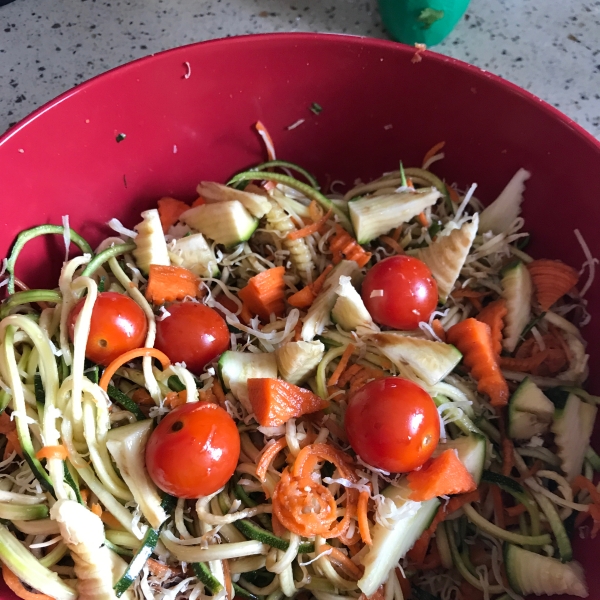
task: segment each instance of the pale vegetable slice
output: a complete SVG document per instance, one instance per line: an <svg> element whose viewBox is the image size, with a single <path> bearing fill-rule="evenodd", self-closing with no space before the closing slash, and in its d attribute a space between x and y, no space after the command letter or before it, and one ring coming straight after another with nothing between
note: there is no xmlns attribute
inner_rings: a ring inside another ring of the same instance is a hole
<svg viewBox="0 0 600 600"><path fill-rule="evenodd" d="M292 341L284 344L275 350L275 355L279 372L282 378L295 385L299 385L305 381L314 371L322 360L325 351L325 347L323 343L319 341L313 341L309 342L301 341Z"/></svg>
<svg viewBox="0 0 600 600"><path fill-rule="evenodd" d="M183 213L180 218L187 225L200 232L210 239L229 247L248 240L252 236L258 225L258 220L249 213L241 202L234 200L218 203L201 205L192 208Z"/></svg>
<svg viewBox="0 0 600 600"><path fill-rule="evenodd" d="M184 267L196 275L203 277L215 276L219 274L219 270L216 257L213 251L202 234L198 233L183 237L177 240L169 252L169 256L173 265Z"/></svg>
<svg viewBox="0 0 600 600"><path fill-rule="evenodd" d="M453 287L467 258L478 228L478 215L474 214L471 220L466 222L459 229L453 229L447 234L442 233L427 247L420 250L417 255L430 269L438 287L438 293L441 304L445 302Z"/></svg>
<svg viewBox="0 0 600 600"><path fill-rule="evenodd" d="M453 345L410 336L400 332L382 332L369 335L369 340L373 341L380 351L388 358L402 371L407 366L421 379L429 385L435 385L453 370L462 358L461 352Z"/></svg>
<svg viewBox="0 0 600 600"><path fill-rule="evenodd" d="M359 244L365 244L410 220L427 208L435 204L441 196L440 192L434 188L423 188L415 191L406 191L378 196L371 196L353 200L348 203L350 218Z"/></svg>
<svg viewBox="0 0 600 600"><path fill-rule="evenodd" d="M143 272L148 273L151 264L166 266L171 264L159 214L157 209L152 209L141 213L143 221L134 227L138 233L135 239L136 247L132 252L136 260L137 265Z"/></svg>
<svg viewBox="0 0 600 600"><path fill-rule="evenodd" d="M506 270L501 281L502 295L506 301L507 313L505 319L503 346L505 350L512 353L518 344L520 336L531 318L531 305L533 290L531 278L526 266L519 261L517 264Z"/></svg>
<svg viewBox="0 0 600 600"><path fill-rule="evenodd" d="M352 331L362 327L379 331L378 327L374 322L360 295L352 284L351 278L347 276L342 276L339 280L339 284L335 291L338 297L332 310L331 317L333 322L338 324L347 331Z"/></svg>
<svg viewBox="0 0 600 600"><path fill-rule="evenodd" d="M219 202L224 202L236 200L240 202L253 216L260 219L268 213L271 207L267 196L236 189L222 184L214 182L201 182L197 187L197 193L205 200L210 203Z"/></svg>
<svg viewBox="0 0 600 600"><path fill-rule="evenodd" d="M516 218L520 215L525 183L530 177L531 173L521 167L516 173L495 201L490 204L480 215L479 228L481 232L491 231L497 235L507 230Z"/></svg>

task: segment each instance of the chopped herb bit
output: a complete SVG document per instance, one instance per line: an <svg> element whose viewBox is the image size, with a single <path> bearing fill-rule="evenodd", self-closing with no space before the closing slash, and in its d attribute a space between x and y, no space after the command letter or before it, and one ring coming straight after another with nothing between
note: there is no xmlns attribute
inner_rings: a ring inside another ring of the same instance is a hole
<svg viewBox="0 0 600 600"><path fill-rule="evenodd" d="M422 10L417 20L422 24L424 29L428 29L432 25L444 17L444 10L437 10L429 7Z"/></svg>
<svg viewBox="0 0 600 600"><path fill-rule="evenodd" d="M98 293L101 293L105 291L105 283L106 279L103 275L99 280L98 285Z"/></svg>
<svg viewBox="0 0 600 600"><path fill-rule="evenodd" d="M126 175L123 175L124 188L125 186L126 190L128 186L127 183Z"/></svg>
<svg viewBox="0 0 600 600"><path fill-rule="evenodd" d="M118 133L116 137L116 142L119 143L124 140L125 140L126 136L126 134L122 133Z"/></svg>
<svg viewBox="0 0 600 600"><path fill-rule="evenodd" d="M310 108L311 112L312 112L317 115L321 113L323 109L322 108L318 103L314 102L313 102Z"/></svg>
<svg viewBox="0 0 600 600"><path fill-rule="evenodd" d="M521 238L517 240L515 244L517 248L517 249L521 250L525 249L528 245L530 241L530 235L526 235L528 236Z"/></svg>
<svg viewBox="0 0 600 600"><path fill-rule="evenodd" d="M402 161L400 161L400 166L401 186L403 187L407 187L407 181L403 165Z"/></svg>
<svg viewBox="0 0 600 600"><path fill-rule="evenodd" d="M441 222L437 221L434 221L429 228L428 232L430 237L433 239L439 232L441 229Z"/></svg>

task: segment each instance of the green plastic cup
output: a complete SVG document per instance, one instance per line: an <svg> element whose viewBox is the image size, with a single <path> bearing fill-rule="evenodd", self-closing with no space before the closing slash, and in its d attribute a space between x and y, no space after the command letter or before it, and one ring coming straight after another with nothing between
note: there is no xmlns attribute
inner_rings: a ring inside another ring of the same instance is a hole
<svg viewBox="0 0 600 600"><path fill-rule="evenodd" d="M379 8L384 25L391 37L397 41L411 45L422 43L429 47L440 43L452 30L464 14L471 0L379 0Z"/></svg>

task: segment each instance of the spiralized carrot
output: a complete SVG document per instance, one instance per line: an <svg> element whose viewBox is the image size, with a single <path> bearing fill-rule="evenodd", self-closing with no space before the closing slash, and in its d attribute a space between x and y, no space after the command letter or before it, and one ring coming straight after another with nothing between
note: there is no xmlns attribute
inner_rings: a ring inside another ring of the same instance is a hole
<svg viewBox="0 0 600 600"><path fill-rule="evenodd" d="M220 406L224 408L226 400L225 395L220 382L217 377L215 378L212 386L212 390Z"/></svg>
<svg viewBox="0 0 600 600"><path fill-rule="evenodd" d="M370 496L368 492L363 490L359 494L357 506L357 515L359 532L364 543L368 545L372 545L372 540L369 527L368 516L367 509L368 511L368 501Z"/></svg>
<svg viewBox="0 0 600 600"><path fill-rule="evenodd" d="M35 455L39 460L44 459L58 459L63 460L68 457L68 452L65 446L61 445L54 446L45 446L40 449Z"/></svg>
<svg viewBox="0 0 600 600"><path fill-rule="evenodd" d="M263 140L267 151L267 156L269 161L275 160L276 158L275 150L273 141L266 127L262 123L261 121L256 121L255 126L256 130Z"/></svg>
<svg viewBox="0 0 600 600"><path fill-rule="evenodd" d="M31 592L26 589L18 577L4 564L2 564L2 570L3 578L8 588L21 599L26 600L54 600L53 598L45 594L36 592Z"/></svg>
<svg viewBox="0 0 600 600"><path fill-rule="evenodd" d="M99 517L102 517L103 513L103 511L99 503L94 502L90 507L90 511L94 514Z"/></svg>
<svg viewBox="0 0 600 600"><path fill-rule="evenodd" d="M540 259L533 261L527 265L535 291L535 295L542 311L547 311L558 300L573 288L577 284L579 277L578 272L573 268L558 260Z"/></svg>
<svg viewBox="0 0 600 600"><path fill-rule="evenodd" d="M295 240L303 238L313 234L320 231L332 214L332 210L331 209L318 220L298 230L295 230L288 233L287 238L290 240Z"/></svg>
<svg viewBox="0 0 600 600"><path fill-rule="evenodd" d="M508 438L504 438L502 441L502 456L503 460L502 467L502 474L507 477L509 476L515 464L514 457L514 445L512 441Z"/></svg>
<svg viewBox="0 0 600 600"><path fill-rule="evenodd" d="M171 571L170 567L163 563L149 557L146 562L148 568L152 575L159 577L164 577L168 575Z"/></svg>
<svg viewBox="0 0 600 600"><path fill-rule="evenodd" d="M422 164L424 169L427 162L441 150L444 148L446 141L441 141L430 148L426 153L423 158Z"/></svg>
<svg viewBox="0 0 600 600"><path fill-rule="evenodd" d="M279 452L287 446L287 441L285 437L283 437L267 447L265 451L262 454L257 464L256 473L257 478L263 483L265 483L267 471L269 467Z"/></svg>
<svg viewBox="0 0 600 600"><path fill-rule="evenodd" d="M172 409L184 404L187 402L187 394L186 390L179 392L171 392L167 394L165 398L164 405Z"/></svg>
<svg viewBox="0 0 600 600"><path fill-rule="evenodd" d="M344 573L355 580L362 578L363 570L338 549L328 544L325 544L319 548L328 552L328 559L341 569Z"/></svg>
<svg viewBox="0 0 600 600"><path fill-rule="evenodd" d="M349 366L342 374L339 379L337 383L340 389L344 387L353 377L364 369L364 367L360 365L355 363L355 364Z"/></svg>
<svg viewBox="0 0 600 600"><path fill-rule="evenodd" d="M124 364L136 358L149 356L158 359L164 369L168 368L170 364L170 359L162 352L155 348L137 348L124 353L111 362L106 368L100 380L99 385L105 392L110 381L118 369Z"/></svg>
<svg viewBox="0 0 600 600"><path fill-rule="evenodd" d="M433 330L436 335L442 342L446 342L446 332L442 324L440 319L434 319L431 324Z"/></svg>
<svg viewBox="0 0 600 600"><path fill-rule="evenodd" d="M417 219L419 223L422 227L427 227L429 226L429 222L424 212L421 212L417 217Z"/></svg>
<svg viewBox="0 0 600 600"><path fill-rule="evenodd" d="M316 482L312 478L303 476L297 477L291 475L287 467L283 472L280 480L275 488L272 499L273 513L288 530L302 536L320 535L330 537L330 531L337 518L337 506L334 497L326 487ZM303 510L308 506L311 510Z"/></svg>
<svg viewBox="0 0 600 600"><path fill-rule="evenodd" d="M479 299L487 296L491 292L486 292L482 291L474 290L470 288L457 288L451 292L451 296L455 299L467 298L472 299L474 298Z"/></svg>
<svg viewBox="0 0 600 600"><path fill-rule="evenodd" d="M490 303L484 308L479 313L476 317L477 320L487 324L490 327L494 350L499 356L502 350L502 333L504 326L504 319L507 314L506 301L503 299L499 299Z"/></svg>
<svg viewBox="0 0 600 600"><path fill-rule="evenodd" d="M336 385L338 382L341 375L345 369L350 359L356 348L351 342L345 349L342 355L339 363L327 382L328 386Z"/></svg>
<svg viewBox="0 0 600 600"><path fill-rule="evenodd" d="M398 241L389 236L380 236L379 240L383 243L387 244L395 253L401 255L405 254L404 250Z"/></svg>

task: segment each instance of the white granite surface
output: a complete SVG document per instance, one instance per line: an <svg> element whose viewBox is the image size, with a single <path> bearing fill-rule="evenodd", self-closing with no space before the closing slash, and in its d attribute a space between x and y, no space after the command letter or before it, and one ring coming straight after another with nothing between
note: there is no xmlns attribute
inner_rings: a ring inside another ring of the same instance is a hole
<svg viewBox="0 0 600 600"><path fill-rule="evenodd" d="M0 132L60 93L104 71L144 55L191 42L233 35L279 31L320 31L386 37L377 11L376 0L16 0L0 8ZM525 88L558 107L592 133L600 138L600 0L473 0L467 14L447 40L434 50L467 61L493 72Z"/></svg>

